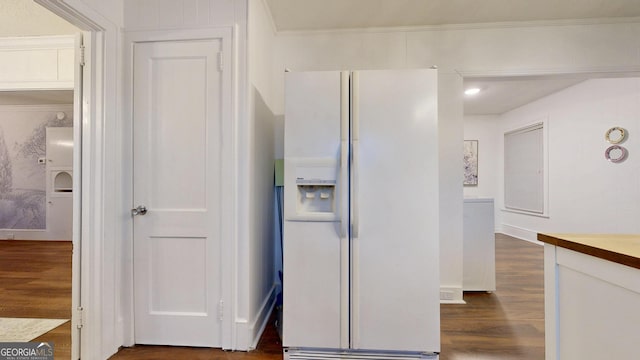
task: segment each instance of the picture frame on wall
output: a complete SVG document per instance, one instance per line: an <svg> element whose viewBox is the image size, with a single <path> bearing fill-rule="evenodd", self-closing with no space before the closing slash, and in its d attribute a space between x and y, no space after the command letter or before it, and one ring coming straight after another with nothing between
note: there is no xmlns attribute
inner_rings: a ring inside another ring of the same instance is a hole
<svg viewBox="0 0 640 360"><path fill-rule="evenodd" d="M463 186L478 186L478 140L464 140L464 177Z"/></svg>

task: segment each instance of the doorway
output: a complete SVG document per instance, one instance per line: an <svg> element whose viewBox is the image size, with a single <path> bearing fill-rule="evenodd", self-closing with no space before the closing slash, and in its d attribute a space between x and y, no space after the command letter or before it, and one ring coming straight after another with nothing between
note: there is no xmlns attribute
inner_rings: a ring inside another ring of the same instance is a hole
<svg viewBox="0 0 640 360"><path fill-rule="evenodd" d="M0 15L5 26L0 33L0 45L3 51L3 70L0 76L0 159L2 169L0 199L0 239L7 240L2 242L3 264L2 334L10 338L2 340L52 342L55 358L70 359L72 354L72 245L74 229L74 204L80 194L74 186L74 157L81 152L74 150L73 135L78 116L74 78L76 39L79 29L35 3L24 1L10 1L2 5L13 10Z"/></svg>

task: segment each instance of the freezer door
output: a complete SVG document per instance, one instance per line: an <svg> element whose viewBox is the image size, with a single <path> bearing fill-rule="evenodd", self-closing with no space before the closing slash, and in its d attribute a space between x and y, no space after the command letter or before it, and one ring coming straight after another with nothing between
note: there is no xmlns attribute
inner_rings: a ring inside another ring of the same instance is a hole
<svg viewBox="0 0 640 360"><path fill-rule="evenodd" d="M359 349L438 352L440 348L439 295L438 156L437 75L435 70L403 70L399 71L362 71L352 75L353 91L352 128L353 144L352 191L351 195L353 224L352 235L352 311L351 316L352 348Z"/></svg>
<svg viewBox="0 0 640 360"><path fill-rule="evenodd" d="M288 347L338 348L348 346L348 213L344 208L348 206L347 177L348 158L344 151L348 138L348 112L342 112L342 103L348 101L348 86L345 101L341 90L341 78L345 76L339 72L286 73L285 140L285 216L283 244L283 346Z"/></svg>

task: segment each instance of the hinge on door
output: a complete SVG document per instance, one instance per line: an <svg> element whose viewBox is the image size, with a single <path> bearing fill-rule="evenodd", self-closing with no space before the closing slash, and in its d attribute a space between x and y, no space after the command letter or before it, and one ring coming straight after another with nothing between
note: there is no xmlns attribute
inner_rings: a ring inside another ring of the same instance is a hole
<svg viewBox="0 0 640 360"><path fill-rule="evenodd" d="M85 47L84 45L80 45L79 49L80 55L80 66L84 66L85 64Z"/></svg>
<svg viewBox="0 0 640 360"><path fill-rule="evenodd" d="M76 310L76 316L75 318L76 326L79 330L80 329L83 327L83 315L84 311L83 307L78 307Z"/></svg>
<svg viewBox="0 0 640 360"><path fill-rule="evenodd" d="M219 52L218 55L218 67L219 71L223 71L223 52Z"/></svg>
<svg viewBox="0 0 640 360"><path fill-rule="evenodd" d="M220 300L218 306L218 320L221 321L223 320L224 312L224 301L222 300Z"/></svg>

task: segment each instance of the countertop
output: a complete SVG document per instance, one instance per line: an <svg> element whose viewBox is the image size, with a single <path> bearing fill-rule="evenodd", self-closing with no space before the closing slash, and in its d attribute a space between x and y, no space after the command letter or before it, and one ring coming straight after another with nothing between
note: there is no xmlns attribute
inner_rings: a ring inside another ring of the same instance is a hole
<svg viewBox="0 0 640 360"><path fill-rule="evenodd" d="M538 233L538 240L549 244L568 249L638 269L640 269L640 235L604 234L544 234Z"/></svg>

